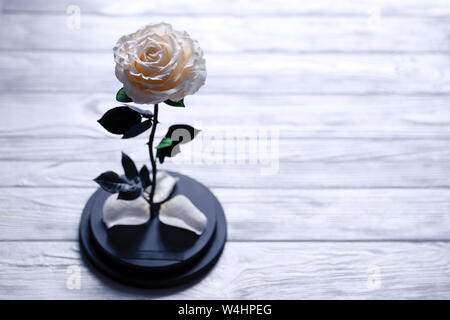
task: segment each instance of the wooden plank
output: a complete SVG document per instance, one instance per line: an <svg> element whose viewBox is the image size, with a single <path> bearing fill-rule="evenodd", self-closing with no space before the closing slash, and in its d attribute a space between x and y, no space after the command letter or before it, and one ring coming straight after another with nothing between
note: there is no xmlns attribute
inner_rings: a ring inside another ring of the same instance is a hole
<svg viewBox="0 0 450 320"><path fill-rule="evenodd" d="M364 240L435 240L450 239L450 189L351 189L345 190L323 189L319 190L289 189L247 189L235 188L231 189L213 188L212 190L220 200L226 213L228 229L228 240L233 241L297 241L318 240L323 241ZM93 192L95 188L2 188L0 196L1 207L0 241L9 240L76 240L78 236L78 226L82 210L88 198Z"/></svg>
<svg viewBox="0 0 450 320"><path fill-rule="evenodd" d="M183 122L202 127L205 133L223 130L230 126L239 125L241 130L278 128L281 138L349 138L450 139L450 109L446 98L425 96L305 96L277 95L272 96L210 95L200 93L186 98L187 109L164 107L160 114L161 128L171 123ZM2 112L0 119L0 137L11 137L69 138L76 137L99 138L111 136L96 122L109 108L119 105L114 98L114 94L28 94L20 94L20 100L16 94L2 94L0 105Z"/></svg>
<svg viewBox="0 0 450 320"><path fill-rule="evenodd" d="M329 188L342 188L347 189L364 188L450 188L449 173L450 161L433 162L429 161L397 162L317 162L292 162L280 163L277 171L271 171L268 164L243 165L217 164L172 164L166 163L158 168L168 170L177 171L195 178L210 187L221 188L263 188L300 189L312 188L316 189ZM1 183L2 187L91 187L95 184L91 181L102 172L109 170L123 171L120 167L120 153L119 150L110 161L93 161L73 162L69 160L53 161L23 161L15 160L2 162L0 169ZM144 163L137 160L138 165Z"/></svg>
<svg viewBox="0 0 450 320"><path fill-rule="evenodd" d="M339 96L335 97L299 96L289 96L251 97L235 95L222 96L198 94L187 98L188 109L178 109L166 107L161 115L163 125L181 120L199 125L206 130L222 130L232 125L236 116L239 115L239 126L246 127L279 128L281 137L308 137L349 138L353 137L376 138L390 137L397 138L447 138L448 136L450 112L445 99L441 97L427 97ZM80 95L36 94L22 95L19 101L16 95L2 95L0 106L4 108L0 132L2 136L33 135L45 136L47 129L49 137L59 137L78 135L96 137L105 135L105 131L94 121L110 108L118 104L108 94ZM53 123L56 117L68 130L62 130L61 125ZM23 120L28 117L33 119L33 126ZM47 117L51 113L55 117Z"/></svg>
<svg viewBox="0 0 450 320"><path fill-rule="evenodd" d="M190 143L182 146L180 154L166 161L181 165L203 164L208 165L243 165L268 164L274 161L296 163L325 163L331 165L337 165L345 163L360 164L366 163L370 164L397 163L409 164L414 163L426 165L439 164L449 161L450 153L448 142L444 140L364 139L280 139L276 136L260 134L252 141L245 131L238 134L231 132L202 132ZM49 139L12 137L0 138L0 161L21 161L76 162L80 161L87 162L111 163L120 160L120 150L124 150L138 163L148 161L148 150L145 146L148 138L144 136L133 139L108 138L88 139L81 137ZM236 137L246 137L245 141L237 140ZM161 128L160 138L166 131ZM238 130L238 126L230 128Z"/></svg>
<svg viewBox="0 0 450 320"><path fill-rule="evenodd" d="M450 211L449 151L448 66L450 1L431 4L426 0L374 1L345 0L337 5L330 0L277 2L264 0L258 4L245 0L218 3L204 0L182 5L177 0L159 4L147 0L125 6L115 1L14 2L6 0L0 26L0 84L2 116L0 120L0 203L0 298L98 299L125 298L229 298L262 299L274 294L284 299L369 298L450 299L449 246ZM207 143L161 167L185 172L210 186L222 202L227 214L230 240L217 267L196 286L168 291L138 290L118 285L92 271L80 257L76 233L82 206L95 188L91 179L106 169L119 170L119 158L122 148L141 163L147 160L143 139L121 141L106 134L94 121L109 107L115 105L113 98L119 84L114 76L110 49L119 35L133 30L139 25L164 19L198 38L206 52L209 76L207 85L197 95L188 98L193 107L185 110L166 109L162 126L178 121L203 123ZM228 127L242 135L259 127L280 129L278 168L269 176L262 175L261 168L270 166L259 153L256 162L248 163L256 149L238 149L245 164L223 163L223 127ZM66 26L68 4L79 4L82 11L81 30L69 30ZM81 290L69 290L66 285L71 267L81 266ZM213 151L214 157L199 158Z"/></svg>
<svg viewBox="0 0 450 320"><path fill-rule="evenodd" d="M103 276L80 260L78 244L74 242L2 242L0 246L0 295L2 299L123 299L130 298L153 299L263 299L270 297L277 299L449 299L450 286L448 265L450 264L450 244L441 242L409 243L392 242L358 243L330 243L326 242L314 243L227 243L223 254L215 268L204 278L194 286L162 290L135 289L115 283ZM67 282L71 283L77 268L80 272L80 289L68 289Z"/></svg>
<svg viewBox="0 0 450 320"><path fill-rule="evenodd" d="M214 16L172 16L160 15L125 17L113 17L100 15L82 14L80 27L76 30L70 23L70 16L61 11L61 15L7 14L2 16L0 32L0 49L10 49L37 50L48 49L86 51L104 50L111 54L112 48L121 35L130 33L151 22L168 21L176 28L187 30L193 38L197 39L206 53L224 53L268 52L297 53L323 52L350 53L383 52L387 53L416 52L422 53L448 51L450 47L448 40L450 28L447 20L421 17L407 18L376 16L353 17L343 16L334 17L326 16L299 17L295 16L262 16L237 17L232 15Z"/></svg>
<svg viewBox="0 0 450 320"><path fill-rule="evenodd" d="M379 54L372 55L350 54L335 55L331 54L310 54L300 55L247 53L249 54L208 54L206 58L209 75L206 86L200 90L200 94L221 94L272 95L294 94L331 95L353 94L358 95L377 94L432 95L446 95L450 93L450 84L447 80L450 76L448 55L431 54L427 55L419 55L399 54L391 56ZM40 92L76 92L93 93L106 92L113 94L120 86L114 75L114 63L110 53L64 52L1 52L0 56L0 64L2 68L0 75L0 91L9 93Z"/></svg>
<svg viewBox="0 0 450 320"><path fill-rule="evenodd" d="M447 174L450 164L448 143L444 140L394 140L336 139L288 139L274 140L265 145L264 140L260 140L247 149L230 140L208 140L205 135L182 148L182 153L160 166L168 170L177 170L196 177L208 185L216 187L237 187L250 188L256 186L263 186L267 188L282 188L287 186L291 188L332 188L409 187L449 187L450 182ZM101 172L112 169L121 172L120 163L121 150L125 151L140 165L149 161L144 139L138 139L126 141L118 139L87 139L83 138L53 139L5 138L0 140L0 151L2 186L91 186L91 180ZM228 143L235 148L224 148Z"/></svg>
<svg viewBox="0 0 450 320"><path fill-rule="evenodd" d="M446 0L433 1L425 0L398 0L394 2L389 0L342 0L338 2L331 0L322 0L308 1L286 0L281 3L274 0L262 0L255 2L251 0L240 0L218 1L209 0L183 1L165 1L158 3L143 0L130 2L125 5L120 0L100 0L96 1L82 0L73 1L69 0L54 1L38 0L29 1L25 0L4 0L4 12L26 12L41 13L64 14L68 6L74 4L79 6L83 13L95 13L103 15L120 16L126 15L149 16L156 14L162 14L170 16L187 15L231 15L235 16L270 15L279 15L288 16L292 15L311 16L332 16L336 15L353 16L370 16L378 12L384 16L428 16L445 17L450 14L450 2Z"/></svg>

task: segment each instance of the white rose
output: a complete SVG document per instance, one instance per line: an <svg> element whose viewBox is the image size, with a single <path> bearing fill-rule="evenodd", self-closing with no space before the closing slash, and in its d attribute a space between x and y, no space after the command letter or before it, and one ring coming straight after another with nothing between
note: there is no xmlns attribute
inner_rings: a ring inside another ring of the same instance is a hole
<svg viewBox="0 0 450 320"><path fill-rule="evenodd" d="M121 37L113 49L116 64L115 71L117 77L123 84L126 93L135 103L144 104L155 104L166 100L179 101L187 95L195 93L205 83L206 75L206 69L202 51L197 41L191 39L187 33L173 30L171 25L164 23L160 23L146 26L134 33Z"/></svg>

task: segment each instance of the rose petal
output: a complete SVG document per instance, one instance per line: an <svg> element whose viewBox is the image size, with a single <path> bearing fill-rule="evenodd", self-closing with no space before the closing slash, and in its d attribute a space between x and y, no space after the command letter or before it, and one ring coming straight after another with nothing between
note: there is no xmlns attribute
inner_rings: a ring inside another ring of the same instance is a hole
<svg viewBox="0 0 450 320"><path fill-rule="evenodd" d="M173 190L176 184L179 179L168 174L167 172L159 170L156 175L156 187L154 197L153 199L154 203L160 203L164 201L169 197ZM151 187L151 186L146 189L146 192L150 193Z"/></svg>
<svg viewBox="0 0 450 320"><path fill-rule="evenodd" d="M116 194L111 194L106 200L103 207L103 220L108 229L117 225L138 225L146 223L150 217L150 209L149 205L147 201L141 197L130 201L118 199Z"/></svg>
<svg viewBox="0 0 450 320"><path fill-rule="evenodd" d="M188 198L183 195L178 195L162 204L159 211L159 220L164 224L188 230L200 235L203 233L207 223L207 218Z"/></svg>
<svg viewBox="0 0 450 320"><path fill-rule="evenodd" d="M113 48L116 66L115 71L117 77L124 87L127 94L137 104L153 104L162 102L169 99L175 101L180 100L186 96L195 93L205 83L206 75L205 61L203 57L203 52L196 41L191 39L187 33L174 30L169 24L161 23L148 25L131 34L121 37Z"/></svg>

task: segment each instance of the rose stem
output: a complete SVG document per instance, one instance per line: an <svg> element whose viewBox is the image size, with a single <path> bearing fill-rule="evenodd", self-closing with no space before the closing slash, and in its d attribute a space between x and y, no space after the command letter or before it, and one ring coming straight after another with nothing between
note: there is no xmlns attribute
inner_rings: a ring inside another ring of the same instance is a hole
<svg viewBox="0 0 450 320"><path fill-rule="evenodd" d="M153 124L149 138L148 146L149 150L149 154L152 168L152 182L151 189L149 197L150 206L151 210L151 219L155 216L153 199L155 191L156 185L156 171L157 173L156 163L153 150L153 142L158 121L158 104L155 104L154 107Z"/></svg>

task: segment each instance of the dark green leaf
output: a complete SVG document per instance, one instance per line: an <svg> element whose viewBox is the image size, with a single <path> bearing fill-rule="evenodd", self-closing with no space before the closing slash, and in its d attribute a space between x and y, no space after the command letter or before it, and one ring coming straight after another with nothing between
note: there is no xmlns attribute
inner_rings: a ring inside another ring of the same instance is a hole
<svg viewBox="0 0 450 320"><path fill-rule="evenodd" d="M157 149L157 154L156 154L161 164L162 162L163 164L165 157L172 157L179 153L180 153L179 142L177 141L173 141L171 145L167 147L163 148Z"/></svg>
<svg viewBox="0 0 450 320"><path fill-rule="evenodd" d="M128 182L113 171L108 171L103 173L93 180L97 183L106 191L111 193L115 193L124 190L125 190L130 187L129 186Z"/></svg>
<svg viewBox="0 0 450 320"><path fill-rule="evenodd" d="M122 152L122 164L125 174L125 175L129 181L132 181L136 183L139 182L138 172L136 167L133 161L129 156Z"/></svg>
<svg viewBox="0 0 450 320"><path fill-rule="evenodd" d="M163 138L156 148L156 149L160 149L170 147L172 144L172 139L168 137L164 137L166 138Z"/></svg>
<svg viewBox="0 0 450 320"><path fill-rule="evenodd" d="M123 106L121 107L116 107L107 111L98 121L106 130L114 134L124 134L128 132L133 126L139 124L142 118L139 113L127 107Z"/></svg>
<svg viewBox="0 0 450 320"><path fill-rule="evenodd" d="M117 199L128 200L133 200L137 198L142 195L143 191L143 190L140 186L134 185L135 186L130 186L130 188L126 190L122 191L119 192L118 197Z"/></svg>
<svg viewBox="0 0 450 320"><path fill-rule="evenodd" d="M152 118L153 116L153 112L149 110L142 109L138 107L130 105L127 105L127 107L141 114L141 116L145 117L146 118Z"/></svg>
<svg viewBox="0 0 450 320"><path fill-rule="evenodd" d="M151 185L150 174L150 173L146 165L145 166L144 164L139 173L141 184L144 189Z"/></svg>
<svg viewBox="0 0 450 320"><path fill-rule="evenodd" d="M184 144L194 139L196 135L201 131L189 125L183 124L177 124L169 127L167 134L166 132L166 137L168 137L172 139L172 141L178 141L182 144Z"/></svg>
<svg viewBox="0 0 450 320"><path fill-rule="evenodd" d="M135 184L130 184L130 182L125 179L121 177L113 171L107 171L102 174L93 180L98 183L105 191L112 193L119 193L118 199L129 200L133 200L142 195L143 191L142 186Z"/></svg>
<svg viewBox="0 0 450 320"><path fill-rule="evenodd" d="M182 99L178 101L166 100L163 102L171 106L180 107L185 107L184 103L184 99Z"/></svg>
<svg viewBox="0 0 450 320"><path fill-rule="evenodd" d="M142 133L149 129L152 125L152 121L150 120L146 120L131 127L122 137L122 139L126 139L131 138L137 136Z"/></svg>
<svg viewBox="0 0 450 320"><path fill-rule="evenodd" d="M126 93L124 88L122 88L117 92L116 96L116 100L120 102L131 102L133 101Z"/></svg>

